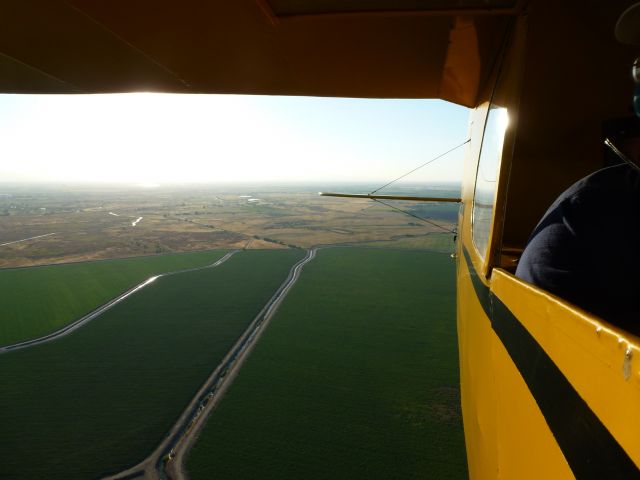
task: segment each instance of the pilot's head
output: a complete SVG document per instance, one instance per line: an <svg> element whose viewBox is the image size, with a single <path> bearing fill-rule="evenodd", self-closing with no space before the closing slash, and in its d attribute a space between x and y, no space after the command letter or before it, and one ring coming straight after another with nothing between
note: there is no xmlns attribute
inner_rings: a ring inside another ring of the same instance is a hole
<svg viewBox="0 0 640 480"><path fill-rule="evenodd" d="M632 63L631 74L634 83L633 102L634 115L626 118L609 120L603 126L607 139L605 143L611 151L606 156L614 164L621 159L640 170L640 56ZM615 28L615 36L620 43L640 47L640 1L625 10L618 19ZM611 153L615 154L612 158Z"/></svg>
<svg viewBox="0 0 640 480"><path fill-rule="evenodd" d="M618 40L622 43L640 47L640 1L631 6L623 12L617 22L615 29L615 34ZM635 88L633 100L633 104L636 115L640 118L640 56L634 62L632 68L632 77L635 84Z"/></svg>

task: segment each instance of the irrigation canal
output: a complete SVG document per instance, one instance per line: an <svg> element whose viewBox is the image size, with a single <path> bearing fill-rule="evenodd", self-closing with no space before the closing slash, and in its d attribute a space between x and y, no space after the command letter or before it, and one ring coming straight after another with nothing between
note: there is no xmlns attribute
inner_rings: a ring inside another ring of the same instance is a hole
<svg viewBox="0 0 640 480"><path fill-rule="evenodd" d="M210 268L214 268L222 264L240 250L234 250L229 252L221 258L212 264L204 266L168 272L151 277L104 304L86 315L54 332L38 338L0 347L0 354L31 347L41 344L59 339L71 333L87 324L131 295L150 284L159 278L173 275Z"/></svg>

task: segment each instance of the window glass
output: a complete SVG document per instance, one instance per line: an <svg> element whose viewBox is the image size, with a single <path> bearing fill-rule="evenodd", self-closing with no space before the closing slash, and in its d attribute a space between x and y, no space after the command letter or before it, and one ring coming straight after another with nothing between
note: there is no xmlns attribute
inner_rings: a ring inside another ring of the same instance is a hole
<svg viewBox="0 0 640 480"><path fill-rule="evenodd" d="M507 109L493 104L489 108L481 150L477 174L472 215L472 225L473 241L481 256L485 259L489 241L491 222L493 214L497 181L505 134L508 123L508 116Z"/></svg>

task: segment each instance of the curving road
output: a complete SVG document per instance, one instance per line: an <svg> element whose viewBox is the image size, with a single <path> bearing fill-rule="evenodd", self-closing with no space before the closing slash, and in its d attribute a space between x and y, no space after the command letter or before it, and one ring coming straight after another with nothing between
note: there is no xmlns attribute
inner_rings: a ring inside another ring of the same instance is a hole
<svg viewBox="0 0 640 480"><path fill-rule="evenodd" d="M34 346L56 340L69 334L82 327L131 295L153 282L159 278L188 272L217 267L240 250L233 250L212 264L200 267L185 269L164 273L151 277L130 289L84 316L54 332L38 338L0 347L0 354Z"/></svg>
<svg viewBox="0 0 640 480"><path fill-rule="evenodd" d="M124 480L140 478L151 479L186 479L182 464L185 456L208 417L235 377L238 371L283 300L298 279L305 264L315 258L317 249L313 248L307 251L307 255L292 267L287 278L255 318L226 356L205 382L159 446L148 457L138 464L113 476L109 476L104 480Z"/></svg>

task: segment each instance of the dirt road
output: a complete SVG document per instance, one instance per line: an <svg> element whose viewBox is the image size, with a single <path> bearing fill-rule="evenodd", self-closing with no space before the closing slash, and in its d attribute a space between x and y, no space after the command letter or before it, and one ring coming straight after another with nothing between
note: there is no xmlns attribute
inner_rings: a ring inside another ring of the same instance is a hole
<svg viewBox="0 0 640 480"><path fill-rule="evenodd" d="M292 267L288 276L280 287L255 318L226 356L201 387L164 440L151 455L138 464L118 474L106 478L105 480L124 480L141 478L157 480L186 478L183 466L184 457L195 441L206 420L226 391L279 306L299 277L304 265L315 257L316 249L309 249L306 256Z"/></svg>

